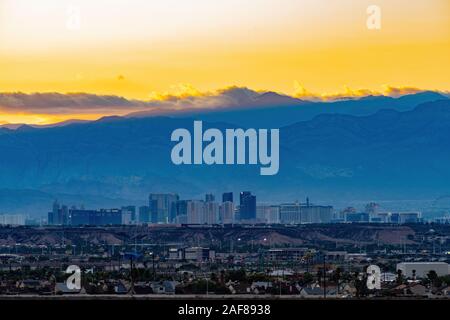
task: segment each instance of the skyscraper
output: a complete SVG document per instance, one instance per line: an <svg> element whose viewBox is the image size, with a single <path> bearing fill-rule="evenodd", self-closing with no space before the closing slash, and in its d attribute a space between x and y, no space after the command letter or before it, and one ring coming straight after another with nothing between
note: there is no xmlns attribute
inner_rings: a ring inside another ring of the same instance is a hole
<svg viewBox="0 0 450 320"><path fill-rule="evenodd" d="M177 203L177 216L183 216L187 215L187 206L188 200L179 200Z"/></svg>
<svg viewBox="0 0 450 320"><path fill-rule="evenodd" d="M72 226L89 225L95 226L116 225L120 225L124 224L124 218L123 220L122 210L118 209L111 209L89 210L80 209L78 210L70 210L71 219L70 220ZM131 218L131 213L126 214Z"/></svg>
<svg viewBox="0 0 450 320"><path fill-rule="evenodd" d="M323 223L327 223L331 222L333 215L333 207L329 206L320 206L311 204L309 201L305 205L298 202L294 203L282 204L280 206L280 222L286 224L300 224Z"/></svg>
<svg viewBox="0 0 450 320"><path fill-rule="evenodd" d="M56 225L60 224L58 216L59 215L60 207L60 206L57 200L55 200L52 207L52 211L48 213L48 224L51 225Z"/></svg>
<svg viewBox="0 0 450 320"><path fill-rule="evenodd" d="M134 223L137 219L136 214L136 206L125 206L127 207L122 207L122 211L124 212L128 212L131 216L131 219Z"/></svg>
<svg viewBox="0 0 450 320"><path fill-rule="evenodd" d="M69 223L69 209L67 205L63 205L60 210L61 214L61 219L62 225L68 225Z"/></svg>
<svg viewBox="0 0 450 320"><path fill-rule="evenodd" d="M177 203L180 197L176 194L150 194L149 199L149 203L151 218L151 223L169 223L174 221L176 217L177 211Z"/></svg>
<svg viewBox="0 0 450 320"><path fill-rule="evenodd" d="M212 194L206 194L205 198L205 202L214 202L215 200L215 196Z"/></svg>
<svg viewBox="0 0 450 320"><path fill-rule="evenodd" d="M219 207L218 203L212 202L207 202L205 203L204 216L204 223L210 225L218 224L219 222Z"/></svg>
<svg viewBox="0 0 450 320"><path fill-rule="evenodd" d="M223 203L228 202L234 202L233 199L233 193L231 192L227 192L229 193L223 193L222 197L222 201Z"/></svg>
<svg viewBox="0 0 450 320"><path fill-rule="evenodd" d="M148 206L143 206L139 207L139 223L143 224L144 223L150 223L151 221L150 211L150 207Z"/></svg>
<svg viewBox="0 0 450 320"><path fill-rule="evenodd" d="M255 220L256 218L256 196L252 195L251 192L241 192L240 195L240 220L250 221L251 220Z"/></svg>
<svg viewBox="0 0 450 320"><path fill-rule="evenodd" d="M220 219L221 223L226 224L233 224L235 221L235 208L233 202L228 201L223 203L220 206Z"/></svg>
<svg viewBox="0 0 450 320"><path fill-rule="evenodd" d="M187 223L190 224L204 224L205 222L205 203L202 201L194 200L192 201L188 201L187 206Z"/></svg>
<svg viewBox="0 0 450 320"><path fill-rule="evenodd" d="M52 211L48 213L48 224L51 225L68 225L69 213L68 207L64 205L62 206L61 207L57 200L53 204Z"/></svg>
<svg viewBox="0 0 450 320"><path fill-rule="evenodd" d="M280 206L270 205L258 205L257 208L257 219L258 223L272 224L276 224L280 223Z"/></svg>

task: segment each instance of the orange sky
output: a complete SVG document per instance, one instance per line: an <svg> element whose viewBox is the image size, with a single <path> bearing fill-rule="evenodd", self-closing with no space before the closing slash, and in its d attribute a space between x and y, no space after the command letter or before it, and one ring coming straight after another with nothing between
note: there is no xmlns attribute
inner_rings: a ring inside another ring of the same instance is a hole
<svg viewBox="0 0 450 320"><path fill-rule="evenodd" d="M257 90L270 90L292 95L307 91L320 95L347 91L346 87L381 92L386 85L398 87L404 86L446 91L450 89L450 18L450 2L446 0L380 0L376 1L290 0L237 0L217 1L195 0L106 0L0 0L0 92L83 92L118 95L133 99L147 100L167 94L178 94L208 92L233 85L248 87ZM2 110L0 105L0 122L48 123L62 120L73 115L32 115ZM368 30L366 8L375 2L382 9L381 30ZM81 114L74 109L73 117L92 118L98 114Z"/></svg>

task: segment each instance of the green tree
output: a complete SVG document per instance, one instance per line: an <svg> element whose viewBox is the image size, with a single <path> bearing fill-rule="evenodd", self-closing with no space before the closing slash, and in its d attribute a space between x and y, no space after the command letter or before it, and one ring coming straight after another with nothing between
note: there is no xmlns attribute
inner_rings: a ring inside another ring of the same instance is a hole
<svg viewBox="0 0 450 320"><path fill-rule="evenodd" d="M308 273L303 274L303 276L300 282L301 285L303 286L308 284L314 281L314 276L312 274L307 272Z"/></svg>
<svg viewBox="0 0 450 320"><path fill-rule="evenodd" d="M246 271L243 269L239 269L241 270L232 270L228 272L227 276L227 280L236 281L242 282L247 280Z"/></svg>

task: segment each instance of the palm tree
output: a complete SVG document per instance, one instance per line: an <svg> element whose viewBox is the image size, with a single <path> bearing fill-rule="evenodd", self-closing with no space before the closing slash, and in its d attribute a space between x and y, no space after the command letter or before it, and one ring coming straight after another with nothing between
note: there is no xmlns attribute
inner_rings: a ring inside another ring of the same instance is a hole
<svg viewBox="0 0 450 320"><path fill-rule="evenodd" d="M397 283L398 285L402 284L404 279L403 278L403 274L402 270L398 269L400 270L397 270Z"/></svg>
<svg viewBox="0 0 450 320"><path fill-rule="evenodd" d="M334 275L336 282L337 290L338 295L339 293L339 288L341 276L341 268L338 267L335 272L335 275Z"/></svg>
<svg viewBox="0 0 450 320"><path fill-rule="evenodd" d="M432 285L433 286L437 287L439 286L438 281L438 276L436 272L437 271L432 270L431 269L427 275L427 277L430 281Z"/></svg>

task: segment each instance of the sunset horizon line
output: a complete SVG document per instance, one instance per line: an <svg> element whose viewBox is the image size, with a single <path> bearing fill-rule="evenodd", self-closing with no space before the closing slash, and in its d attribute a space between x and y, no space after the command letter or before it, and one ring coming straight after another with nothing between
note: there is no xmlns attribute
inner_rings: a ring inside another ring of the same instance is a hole
<svg viewBox="0 0 450 320"><path fill-rule="evenodd" d="M179 85L175 90L159 93L151 93L148 100L129 98L122 95L115 95L84 92L67 92L63 93L55 91L43 92L0 92L0 126L32 125L39 126L53 125L70 121L96 121L106 117L117 116L122 117L142 113L150 115L165 115L193 111L209 111L235 109L250 107L283 107L283 103L287 105L299 103L330 103L342 101L363 99L369 97L386 97L395 98L422 93L431 92L448 97L450 90L423 89L412 86L393 86L385 85L382 90L355 89L345 86L343 91L332 93L312 93L296 81L296 89L294 93L290 94L273 90L254 90L249 88L234 85L212 91L201 91L188 84ZM266 96L267 100L259 101ZM266 95L272 93L272 98Z"/></svg>

